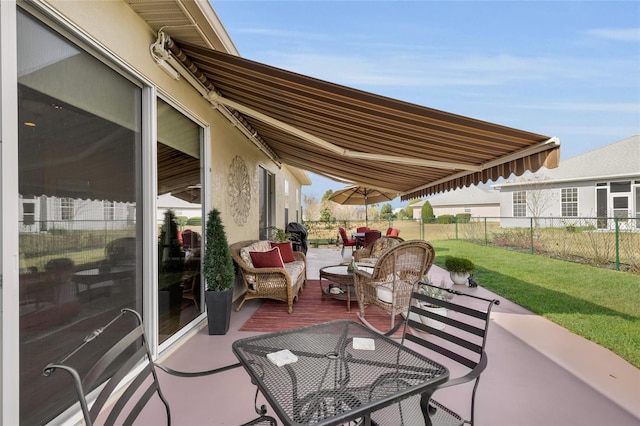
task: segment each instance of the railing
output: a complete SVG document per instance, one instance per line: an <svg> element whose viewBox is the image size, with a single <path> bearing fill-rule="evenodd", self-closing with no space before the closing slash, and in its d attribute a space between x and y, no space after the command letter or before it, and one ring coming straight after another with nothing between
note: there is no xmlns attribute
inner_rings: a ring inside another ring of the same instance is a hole
<svg viewBox="0 0 640 426"><path fill-rule="evenodd" d="M640 218L628 218L606 217L595 218L557 217L522 218L504 217L465 217L461 218L449 217L446 221L451 223L440 223L410 220L383 221L377 220L369 220L368 227L382 231L383 236L388 227L398 228L403 239L451 240L463 240L483 245L492 246L556 258L591 264L597 266L638 273L640 272ZM343 226L350 235L358 226L364 226L364 220L345 220L333 222L304 222L310 234L308 238L311 245L342 243L338 234L338 227Z"/></svg>

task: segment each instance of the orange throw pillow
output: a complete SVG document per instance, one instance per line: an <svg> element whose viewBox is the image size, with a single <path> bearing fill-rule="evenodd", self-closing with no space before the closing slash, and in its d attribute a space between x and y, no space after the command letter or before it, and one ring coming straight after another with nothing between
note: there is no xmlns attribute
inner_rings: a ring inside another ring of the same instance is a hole
<svg viewBox="0 0 640 426"><path fill-rule="evenodd" d="M264 252L249 252L253 264L255 268L267 268L276 267L283 268L284 266L280 251L278 247L276 247L271 250Z"/></svg>
<svg viewBox="0 0 640 426"><path fill-rule="evenodd" d="M279 247L281 256L283 262L286 263L294 262L295 258L292 246L292 244L289 240L288 242L271 242L271 247Z"/></svg>

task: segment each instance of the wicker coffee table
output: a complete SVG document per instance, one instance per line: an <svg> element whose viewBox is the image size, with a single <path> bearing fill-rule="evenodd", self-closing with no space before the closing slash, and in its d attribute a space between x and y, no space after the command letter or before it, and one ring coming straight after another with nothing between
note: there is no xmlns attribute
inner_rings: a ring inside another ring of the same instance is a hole
<svg viewBox="0 0 640 426"><path fill-rule="evenodd" d="M335 265L321 268L319 272L320 274L320 286L322 293L322 297L329 296L339 300L347 300L347 312L350 312L350 306L352 293L355 298L355 292L353 272L347 272L347 265ZM323 279L339 285L337 286L323 285ZM335 290L332 292L333 289L339 289L339 293Z"/></svg>

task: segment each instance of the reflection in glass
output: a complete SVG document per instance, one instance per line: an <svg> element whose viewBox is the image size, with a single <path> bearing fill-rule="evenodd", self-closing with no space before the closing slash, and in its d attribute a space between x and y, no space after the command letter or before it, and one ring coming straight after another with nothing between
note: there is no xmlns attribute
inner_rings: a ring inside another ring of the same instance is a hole
<svg viewBox="0 0 640 426"><path fill-rule="evenodd" d="M157 152L158 188L158 281L159 341L163 341L197 317L202 310L201 299L201 268L200 261L202 226L200 145L201 131L199 126L159 98L157 103L158 119L158 135Z"/></svg>
<svg viewBox="0 0 640 426"><path fill-rule="evenodd" d="M141 89L102 63L20 11L18 15L18 50L19 178L20 320L20 424L43 424L57 416L75 401L74 389L62 378L44 378L41 370L47 363L59 360L93 330L102 325L125 306L141 311L140 246L136 214L139 206ZM95 360L80 359L78 369L86 370Z"/></svg>

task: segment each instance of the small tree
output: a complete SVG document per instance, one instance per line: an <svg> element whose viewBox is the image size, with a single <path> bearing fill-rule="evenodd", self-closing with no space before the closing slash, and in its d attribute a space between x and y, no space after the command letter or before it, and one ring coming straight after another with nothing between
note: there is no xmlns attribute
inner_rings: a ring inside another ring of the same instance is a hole
<svg viewBox="0 0 640 426"><path fill-rule="evenodd" d="M178 231L178 225L176 221L175 213L171 210L167 210L164 215L164 219L159 238L160 262L161 272L172 272L181 270L183 265L182 249L181 249Z"/></svg>
<svg viewBox="0 0 640 426"><path fill-rule="evenodd" d="M320 221L325 222L333 222L335 221L335 217L331 214L330 210L326 208L325 208L321 210L320 215Z"/></svg>
<svg viewBox="0 0 640 426"><path fill-rule="evenodd" d="M397 219L406 220L404 219L410 218L405 210L406 209L400 209L397 214Z"/></svg>
<svg viewBox="0 0 640 426"><path fill-rule="evenodd" d="M396 216L393 212L393 208L391 204L387 203L382 206L380 212L380 219L387 220L391 220L396 218Z"/></svg>
<svg viewBox="0 0 640 426"><path fill-rule="evenodd" d="M423 205L421 211L421 217L424 222L429 223L433 222L435 217L434 215L433 208L429 201L427 200L426 200Z"/></svg>
<svg viewBox="0 0 640 426"><path fill-rule="evenodd" d="M212 209L209 213L206 225L206 231L205 252L203 262L203 272L207 285L207 290L212 291L225 291L231 289L235 280L233 262L229 249L226 234L220 216L220 212L216 209Z"/></svg>

